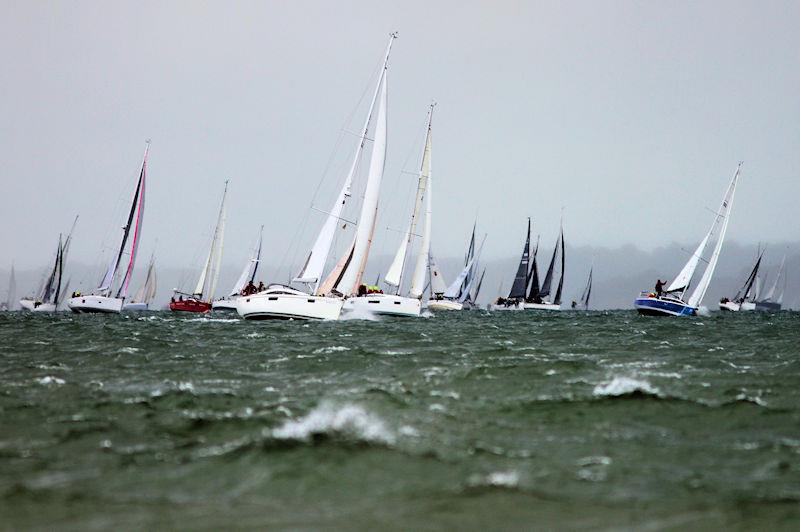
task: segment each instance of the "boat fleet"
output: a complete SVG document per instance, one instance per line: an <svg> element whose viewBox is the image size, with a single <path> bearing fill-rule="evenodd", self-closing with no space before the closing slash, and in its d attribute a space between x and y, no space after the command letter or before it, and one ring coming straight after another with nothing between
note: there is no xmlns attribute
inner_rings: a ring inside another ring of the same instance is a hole
<svg viewBox="0 0 800 532"><path fill-rule="evenodd" d="M438 312L476 309L485 273L479 262L487 235L476 238L477 222L473 227L460 273L448 285L433 256L431 237L433 205L432 138L435 103L427 109L425 135L410 218L400 236L395 256L383 278L385 290L364 280L375 232L387 147L388 79L389 58L397 33L391 34L385 49L369 105L341 187L327 210L324 217L302 267L288 283L254 284L262 258L263 225L237 281L223 297L214 298L222 264L228 185L226 180L207 257L192 289L175 288L169 304L170 311L191 313L234 312L246 320L288 319L333 320L369 315L419 317L425 308ZM19 307L29 312L55 312L62 303L74 313L115 313L150 310L157 290L154 255L148 261L144 283L129 297L143 227L149 145L147 141L137 182L118 246L97 286L85 294L77 291L68 296L70 281L64 279L66 261L77 217L67 235L59 235L54 261L33 296L19 299ZM656 316L697 316L720 257L742 165L738 164L710 227L677 276L668 284L659 280L654 291L646 290L634 298L633 306L640 314ZM566 264L563 220L548 261L539 236L532 245L532 221L528 217L523 249L510 289L485 308L491 311L551 312L565 310L589 310L594 266L590 268L582 296L567 307L562 304ZM780 310L786 285L785 256L768 290L763 274L763 250L759 250L753 269L735 296L719 301L720 311ZM365 175L356 223L345 218L344 209L354 201L354 182ZM356 229L340 257L328 268L334 242L353 224ZM12 265L6 301L0 303L0 310L13 310L16 297L16 276ZM696 285L692 281L702 261L705 269ZM361 166L370 151L365 173ZM706 258L707 247L714 242L711 254ZM548 265L542 276L538 265Z"/></svg>

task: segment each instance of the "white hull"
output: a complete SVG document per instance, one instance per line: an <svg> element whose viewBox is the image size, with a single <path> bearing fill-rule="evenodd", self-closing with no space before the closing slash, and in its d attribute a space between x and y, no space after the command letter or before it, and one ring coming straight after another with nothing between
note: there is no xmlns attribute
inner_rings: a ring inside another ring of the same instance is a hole
<svg viewBox="0 0 800 532"><path fill-rule="evenodd" d="M123 298L115 298L93 295L86 295L84 296L74 297L67 300L67 305L74 313L120 313L124 302Z"/></svg>
<svg viewBox="0 0 800 532"><path fill-rule="evenodd" d="M537 310L548 311L560 311L562 306L551 303L523 303L521 307L525 310Z"/></svg>
<svg viewBox="0 0 800 532"><path fill-rule="evenodd" d="M39 303L37 306L35 301L31 299L23 299L19 301L22 310L34 312L55 312L56 308L55 304L51 303Z"/></svg>
<svg viewBox="0 0 800 532"><path fill-rule="evenodd" d="M446 299L441 299L437 300L429 300L427 304L428 310L435 311L459 311L463 309L464 305L457 301Z"/></svg>
<svg viewBox="0 0 800 532"><path fill-rule="evenodd" d="M420 300L415 298L411 298L388 294L368 294L370 295L352 297L345 300L342 310L343 314L357 315L360 313L367 313L377 315L397 316L408 317L416 317L420 316L421 306Z"/></svg>
<svg viewBox="0 0 800 532"><path fill-rule="evenodd" d="M235 312L237 309L237 300L241 298L238 297L228 299L223 299L217 300L212 302L212 311L231 311Z"/></svg>
<svg viewBox="0 0 800 532"><path fill-rule="evenodd" d="M720 302L719 305L719 309L725 311L737 312L738 311L753 311L757 309L755 303L746 301L740 304L732 301L729 301L724 303Z"/></svg>
<svg viewBox="0 0 800 532"><path fill-rule="evenodd" d="M240 297L235 300L237 313L245 319L256 320L279 319L335 320L339 318L342 308L343 300L335 297L315 296L287 287L270 287L265 291L253 295Z"/></svg>
<svg viewBox="0 0 800 532"><path fill-rule="evenodd" d="M145 311L149 310L149 305L146 303L125 303L122 308L123 311Z"/></svg>

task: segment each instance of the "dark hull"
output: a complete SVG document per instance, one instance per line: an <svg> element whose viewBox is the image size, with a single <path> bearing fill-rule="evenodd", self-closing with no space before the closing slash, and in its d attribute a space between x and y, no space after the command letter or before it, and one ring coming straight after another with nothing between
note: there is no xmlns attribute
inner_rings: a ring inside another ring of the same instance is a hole
<svg viewBox="0 0 800 532"><path fill-rule="evenodd" d="M171 311L178 312L206 313L211 311L211 304L203 301L199 301L191 299L179 301L172 301L169 307Z"/></svg>

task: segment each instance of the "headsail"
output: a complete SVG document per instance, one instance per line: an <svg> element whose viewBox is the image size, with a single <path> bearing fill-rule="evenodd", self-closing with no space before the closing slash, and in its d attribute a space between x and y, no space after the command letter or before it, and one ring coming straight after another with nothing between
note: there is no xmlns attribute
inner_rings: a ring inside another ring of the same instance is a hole
<svg viewBox="0 0 800 532"><path fill-rule="evenodd" d="M544 298L550 295L552 281L555 265L559 252L559 247L561 243L561 238L559 238L556 243L554 249L548 268L541 286L539 296Z"/></svg>
<svg viewBox="0 0 800 532"><path fill-rule="evenodd" d="M224 231L226 220L226 201L228 181L226 180L218 217L208 256L194 291L194 295L206 301L212 302L220 270L222 257L223 247Z"/></svg>
<svg viewBox="0 0 800 532"><path fill-rule="evenodd" d="M774 298L777 289L783 275L786 260L786 256L784 255L776 276L774 281L771 287L768 291L764 298L764 301L771 302L777 302ZM782 297L782 293L779 298L780 300Z"/></svg>
<svg viewBox="0 0 800 532"><path fill-rule="evenodd" d="M592 289L593 273L593 267L591 267L590 270L586 286L581 296L580 303L580 308L584 310L588 310L591 293Z"/></svg>
<svg viewBox="0 0 800 532"><path fill-rule="evenodd" d="M560 238L560 249L561 269L559 281L553 303L560 306L564 280L565 270L565 250L563 229L562 227Z"/></svg>
<svg viewBox="0 0 800 532"><path fill-rule="evenodd" d="M259 265L262 244L263 224L260 229L259 235L253 247L249 258L239 277L228 295L233 296L239 295L248 283L253 282Z"/></svg>
<svg viewBox="0 0 800 532"><path fill-rule="evenodd" d="M432 254L433 253L429 252L430 285L432 295L443 295L447 289L445 282Z"/></svg>

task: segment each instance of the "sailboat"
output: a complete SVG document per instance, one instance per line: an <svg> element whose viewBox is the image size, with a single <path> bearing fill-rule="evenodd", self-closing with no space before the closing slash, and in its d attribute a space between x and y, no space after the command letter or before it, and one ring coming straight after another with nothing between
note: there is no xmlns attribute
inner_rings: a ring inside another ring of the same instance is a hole
<svg viewBox="0 0 800 532"><path fill-rule="evenodd" d="M120 313L128 293L130 280L133 272L142 228L145 200L145 187L147 158L149 149L149 141L147 141L139 176L126 224L122 229L123 233L118 252L114 256L99 286L87 294L76 295L67 301L67 305L74 313ZM128 263L115 293L114 289L123 257L128 243L130 236L130 247L128 251Z"/></svg>
<svg viewBox="0 0 800 532"><path fill-rule="evenodd" d="M476 250L476 225L474 225L472 235L470 239L463 269L450 285L446 287L440 272L431 258L430 265L431 287L431 296L426 307L432 311L448 310L462 310L474 308L484 275L478 276L479 258L487 235ZM442 282L433 282L435 278Z"/></svg>
<svg viewBox="0 0 800 532"><path fill-rule="evenodd" d="M538 271L536 259L539 247L538 242L535 250L531 258L531 267L528 275L529 289L527 296L522 304L522 308L526 310L561 310L561 300L563 288L565 269L565 251L563 226L554 248L547 272L540 287L538 280ZM555 266L560 255L560 275L555 294L550 299L552 282L554 277Z"/></svg>
<svg viewBox="0 0 800 532"><path fill-rule="evenodd" d="M372 314L409 317L419 316L427 271L430 246L432 212L431 169L432 125L433 104L430 106L428 116L425 142L412 215L407 230L404 234L393 261L384 279L385 283L395 289L395 294L375 292L370 294L364 285L360 285L356 295L345 300L343 312L368 312ZM407 296L400 295L403 282L403 276L418 228L423 202L425 207L425 218L422 222L424 225ZM372 231L368 238L372 239Z"/></svg>
<svg viewBox="0 0 800 532"><path fill-rule="evenodd" d="M157 280L154 265L154 256L151 255L146 275L145 281L131 300L123 305L123 310L128 311L145 311L149 310L149 306L155 296L157 288Z"/></svg>
<svg viewBox="0 0 800 532"><path fill-rule="evenodd" d="M60 233L54 262L49 274L43 279L35 296L24 298L19 301L20 305L23 310L36 312L53 312L57 310L59 305L63 300L66 290L62 285L63 272L69 247L74 229L78 219L77 215L65 240Z"/></svg>
<svg viewBox="0 0 800 532"><path fill-rule="evenodd" d="M665 291L660 293L644 291L634 300L634 306L640 314L660 316L688 316L696 315L711 281L721 250L730 217L730 213L737 183L741 170L741 162L737 168L731 181L727 188L720 207L709 230L676 278L672 282ZM688 299L684 298L690 286L695 271L710 240L718 232L717 241L701 279Z"/></svg>
<svg viewBox="0 0 800 532"><path fill-rule="evenodd" d="M726 298L722 298L719 303L719 309L723 311L729 311L733 312L742 311L751 311L756 309L755 297L757 293L753 289L758 279L758 274L763 255L763 250L758 255L756 262L745 282L733 299Z"/></svg>
<svg viewBox="0 0 800 532"><path fill-rule="evenodd" d="M261 255L263 226L261 226L260 232L249 258L236 282L229 293L227 297L215 300L212 304L212 310L219 311L236 311L236 299L240 297L246 292L248 287L255 291L254 284L254 280L257 273Z"/></svg>
<svg viewBox="0 0 800 532"><path fill-rule="evenodd" d="M784 297L786 281L785 268L786 256L784 255L775 279L771 287L763 298L759 298L755 300L755 309L761 311L769 311L773 312L780 311L782 307L782 302ZM776 297L776 291L782 280L783 286L779 295Z"/></svg>
<svg viewBox="0 0 800 532"><path fill-rule="evenodd" d="M217 220L208 256L193 292L189 293L175 289L169 307L171 311L182 312L205 313L211 311L213 299L222 262L224 233L226 220L226 201L228 184L226 180Z"/></svg>
<svg viewBox="0 0 800 532"><path fill-rule="evenodd" d="M489 306L490 310L522 310L521 304L525 297L531 271L529 268L530 256L530 245L531 221L528 217L526 239L512 286L507 297L498 297L492 305Z"/></svg>
<svg viewBox="0 0 800 532"><path fill-rule="evenodd" d="M330 211L301 270L291 282L305 285L307 290L300 290L291 286L272 284L258 294L237 298L236 307L238 314L246 319L301 319L334 320L339 319L344 303L344 297L354 294L361 282L374 228L380 183L383 172L386 148L386 111L387 95L386 76L392 44L397 35L392 33L385 51L380 72L369 108L346 179ZM351 194L351 189L368 136L369 127L377 107L377 114L372 138L373 144L367 180L355 238L345 254L336 264L327 277L323 275L337 229L343 220L342 211Z"/></svg>
<svg viewBox="0 0 800 532"><path fill-rule="evenodd" d="M587 283L583 291L579 301L577 303L573 301L572 306L573 309L586 311L589 310L589 303L592 290L593 274L593 267L591 267L588 277Z"/></svg>
<svg viewBox="0 0 800 532"><path fill-rule="evenodd" d="M16 278L15 273L14 264L12 263L9 279L6 301L1 303L0 304L0 311L13 311L16 303Z"/></svg>

